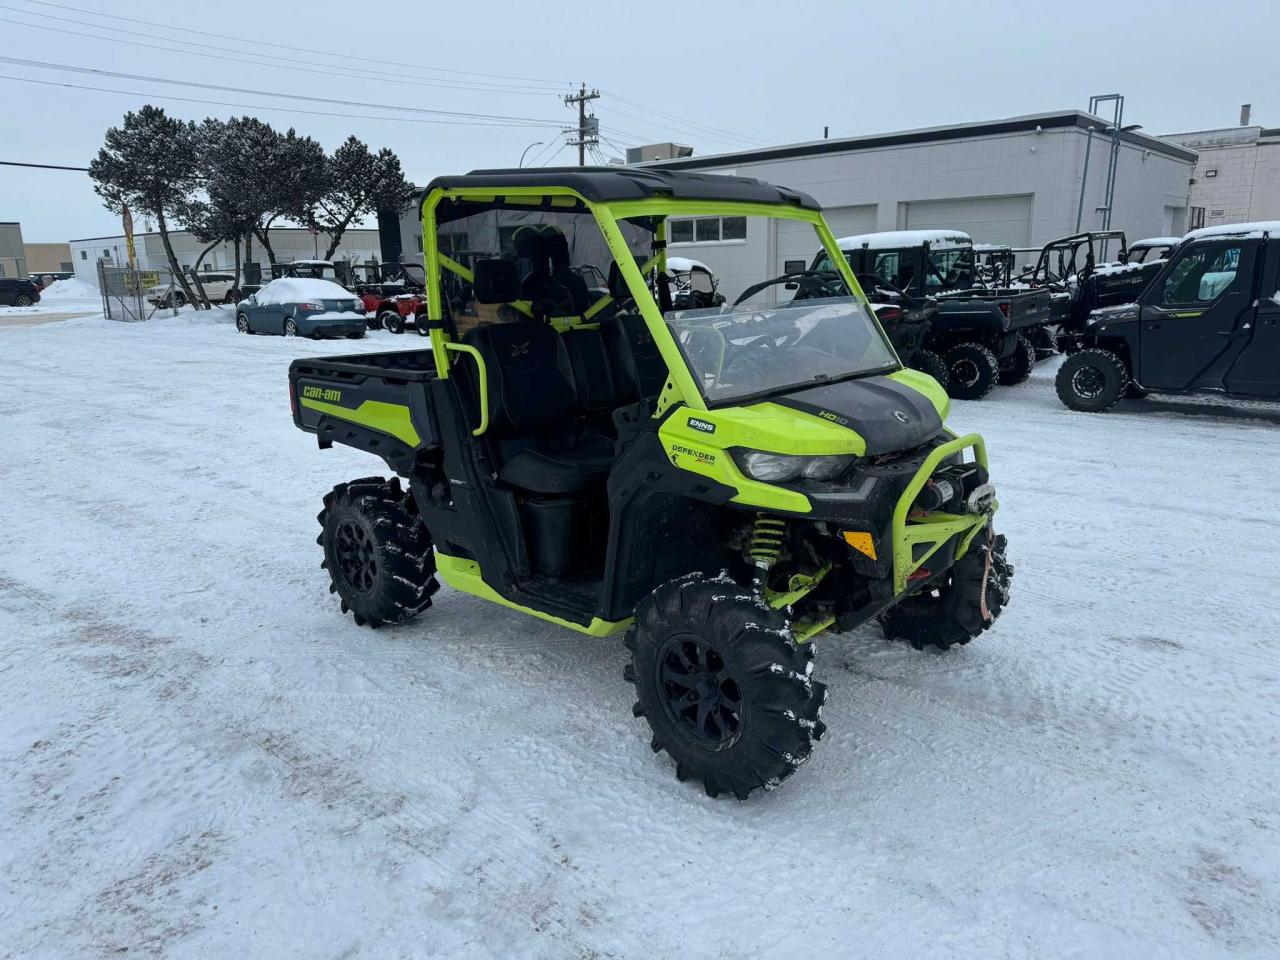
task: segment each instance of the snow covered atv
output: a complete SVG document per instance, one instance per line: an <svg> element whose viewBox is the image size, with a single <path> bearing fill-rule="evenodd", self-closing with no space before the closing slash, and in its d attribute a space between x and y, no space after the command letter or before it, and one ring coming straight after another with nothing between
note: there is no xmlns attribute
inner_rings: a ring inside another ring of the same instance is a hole
<svg viewBox="0 0 1280 960"><path fill-rule="evenodd" d="M980 436L956 436L943 427L950 401L930 377L902 368L811 196L748 179L638 168L483 171L434 180L422 200L431 350L295 360L289 372L294 421L326 447L339 442L380 456L397 476L344 482L324 497L319 540L332 591L362 625L404 622L430 606L439 578L460 592L596 637L625 634L625 679L636 686L635 715L648 721L652 748L672 756L678 779L697 778L711 796L777 786L803 764L825 729L820 716L827 689L812 676L813 639L878 620L888 638L943 648L965 643L991 626L1007 601L1011 571L992 525L997 505ZM762 229L808 226L841 266L842 295L774 305L764 293L748 302L675 311L665 261L670 218L748 217ZM476 316L453 316L439 294L448 273L474 287ZM592 263L608 275L608 295L592 300L579 268ZM462 246L505 251L467 268L444 253Z"/></svg>

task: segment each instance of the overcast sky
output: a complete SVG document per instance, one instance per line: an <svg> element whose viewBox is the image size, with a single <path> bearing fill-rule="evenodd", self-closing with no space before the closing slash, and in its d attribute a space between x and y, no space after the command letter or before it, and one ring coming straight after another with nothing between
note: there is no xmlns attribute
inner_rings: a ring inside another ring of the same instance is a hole
<svg viewBox="0 0 1280 960"><path fill-rule="evenodd" d="M582 80L606 94L592 105L603 131L602 155L618 156L627 145L672 139L692 145L699 154L818 138L827 124L833 138L1087 106L1090 94L1125 94L1125 120L1156 134L1235 125L1241 102L1253 103L1255 123L1280 126L1280 89L1275 52L1280 6L1273 2L982 2L702 2L651 4L599 1L438 3L416 0L278 2L158 0L0 0L0 160L85 166L125 111L151 101L183 119L253 114L281 128L293 126L331 149L352 132L372 146L394 148L414 182L478 167L513 166L534 140L553 144L528 151L530 162L551 162L560 124L574 119L559 97ZM0 220L19 220L29 243L119 233L118 220L102 208L85 174L0 167ZM268 97L265 92L532 120L542 126L438 124L436 115ZM55 70L10 62L14 58L256 91L237 92ZM16 77L129 92L113 93L21 82ZM554 162L576 162L576 154L565 148ZM229 103L237 106L184 102L174 97Z"/></svg>

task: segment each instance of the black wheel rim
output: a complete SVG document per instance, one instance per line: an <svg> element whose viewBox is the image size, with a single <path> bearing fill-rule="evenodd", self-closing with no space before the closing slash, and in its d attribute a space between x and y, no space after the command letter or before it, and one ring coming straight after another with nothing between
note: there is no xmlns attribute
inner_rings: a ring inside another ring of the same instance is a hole
<svg viewBox="0 0 1280 960"><path fill-rule="evenodd" d="M347 584L358 592L367 593L373 589L377 572L376 552L373 541L361 525L352 521L341 523L336 531L335 550L339 573Z"/></svg>
<svg viewBox="0 0 1280 960"><path fill-rule="evenodd" d="M1079 396L1086 399L1096 399L1103 391L1105 387L1105 378L1102 371L1094 366L1083 366L1074 373L1071 381L1074 392Z"/></svg>
<svg viewBox="0 0 1280 960"><path fill-rule="evenodd" d="M977 382L979 375L978 365L973 361L966 358L953 363L951 370L951 379L963 386L970 386Z"/></svg>
<svg viewBox="0 0 1280 960"><path fill-rule="evenodd" d="M737 740L742 727L742 695L740 686L720 652L700 638L692 635L678 635L669 638L660 651L656 661L658 690L670 719L702 747L713 750L723 749Z"/></svg>

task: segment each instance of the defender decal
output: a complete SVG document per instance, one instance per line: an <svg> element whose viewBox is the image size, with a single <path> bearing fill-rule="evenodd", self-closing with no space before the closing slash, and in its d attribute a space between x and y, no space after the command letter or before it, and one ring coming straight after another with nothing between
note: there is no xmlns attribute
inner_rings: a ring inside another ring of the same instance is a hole
<svg viewBox="0 0 1280 960"><path fill-rule="evenodd" d="M671 461L673 465L678 466L678 455L684 455L690 457L699 463L711 465L717 461L715 455L704 451L697 450L673 443L671 446Z"/></svg>

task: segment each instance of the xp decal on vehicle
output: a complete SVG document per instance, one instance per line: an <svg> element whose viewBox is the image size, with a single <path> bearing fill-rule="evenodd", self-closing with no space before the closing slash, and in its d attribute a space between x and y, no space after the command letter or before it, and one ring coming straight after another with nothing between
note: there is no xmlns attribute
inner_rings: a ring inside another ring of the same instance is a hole
<svg viewBox="0 0 1280 960"><path fill-rule="evenodd" d="M596 637L624 634L636 713L650 727L651 747L672 757L678 778L696 778L712 796L775 787L802 765L825 729L820 715L827 689L813 677L813 640L877 620L888 638L942 649L967 642L992 625L1007 601L1011 569L992 525L997 506L982 438L946 430L949 399L933 378L903 367L811 197L750 179L642 169L489 170L434 180L422 200L429 350L296 360L290 371L294 421L326 447L339 442L380 456L396 476L342 483L325 498L320 539L331 590L359 622L374 626L408 620L429 607L440 580L462 592ZM748 218L810 228L838 268L805 296L778 303L788 278L768 278L720 298L674 298L666 251L670 221L694 217ZM462 264L448 251L497 251Z"/></svg>

